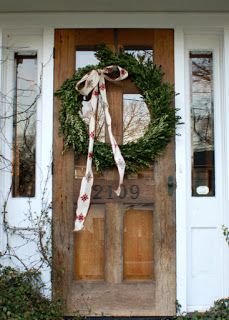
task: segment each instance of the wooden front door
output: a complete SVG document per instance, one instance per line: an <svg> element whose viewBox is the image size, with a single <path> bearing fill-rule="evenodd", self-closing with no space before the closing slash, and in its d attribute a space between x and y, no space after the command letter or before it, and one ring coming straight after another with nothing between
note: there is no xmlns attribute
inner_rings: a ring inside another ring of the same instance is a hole
<svg viewBox="0 0 229 320"><path fill-rule="evenodd" d="M108 171L95 178L90 208L84 230L73 234L74 216L81 178L84 174L85 162L76 160L73 153L69 151L63 154L63 139L59 135L59 126L58 115L60 103L56 100L54 116L54 152L53 203L54 221L53 244L53 271L54 293L66 301L66 314L70 315L77 311L86 315L107 316L166 316L175 314L176 287L175 262L175 194L168 187L168 183L175 175L174 152L174 143L171 142L166 151L150 169L135 175L126 175L120 199L113 194L118 180L116 169ZM136 53L146 49L152 55L154 63L163 67L165 81L174 82L173 30L163 29L118 29L84 30L64 29L55 31L55 89L59 88L65 79L70 78L84 57L89 57L97 44L104 43L113 50L123 47ZM128 79L118 84L108 84L108 97L112 119L113 133L119 143L126 139L125 116L129 107L128 100L134 100L137 105L138 90ZM133 138L133 133L129 132L129 136ZM106 134L100 139L106 139Z"/></svg>

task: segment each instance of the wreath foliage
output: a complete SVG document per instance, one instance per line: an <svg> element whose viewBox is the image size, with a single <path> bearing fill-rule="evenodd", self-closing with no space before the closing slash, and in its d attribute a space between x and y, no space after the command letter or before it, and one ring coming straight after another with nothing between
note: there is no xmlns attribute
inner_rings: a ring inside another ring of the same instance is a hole
<svg viewBox="0 0 229 320"><path fill-rule="evenodd" d="M82 109L82 105L83 97L75 88L76 83L87 73L94 69L101 69L110 65L118 65L127 70L129 74L128 78L132 80L138 89L148 107L150 115L150 122L144 136L140 137L136 142L131 142L121 145L120 148L126 163L126 171L130 173L137 172L150 166L157 156L161 154L171 139L175 134L175 130L180 118L176 113L177 109L173 107L174 98L175 94L173 85L163 81L163 73L160 67L154 65L151 59L145 59L145 56L140 56L136 59L132 54L121 51L116 55L108 48L104 45L101 45L96 52L96 56L99 61L99 65L89 65L83 68L78 69L75 73L72 78L66 80L61 87L55 94L61 99L61 105L59 117L60 123L60 130L64 137L65 150L72 147L77 155L83 154L87 157L88 149L88 129L80 114ZM95 140L93 155L93 162L97 171L102 171L116 165L113 158L112 150L109 144Z"/></svg>

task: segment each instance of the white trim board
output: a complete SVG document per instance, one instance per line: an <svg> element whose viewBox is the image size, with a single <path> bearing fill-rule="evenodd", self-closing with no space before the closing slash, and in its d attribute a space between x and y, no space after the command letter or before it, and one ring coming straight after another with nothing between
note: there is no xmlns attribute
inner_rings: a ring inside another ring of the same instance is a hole
<svg viewBox="0 0 229 320"><path fill-rule="evenodd" d="M137 28L175 28L181 26L184 28L190 28L197 26L218 29L229 26L229 13L149 13L132 13L98 12L94 13L76 12L71 12L69 13L0 13L0 27L5 28L25 29L26 28L31 27L38 30L44 27L57 28Z"/></svg>

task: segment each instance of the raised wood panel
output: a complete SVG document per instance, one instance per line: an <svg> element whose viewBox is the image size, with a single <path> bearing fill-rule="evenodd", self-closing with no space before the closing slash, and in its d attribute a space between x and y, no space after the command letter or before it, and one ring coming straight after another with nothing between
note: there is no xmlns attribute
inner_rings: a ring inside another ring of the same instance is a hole
<svg viewBox="0 0 229 320"><path fill-rule="evenodd" d="M95 31L95 29L77 29L79 30L75 30L75 48L80 47L92 48L99 45L99 44L103 44L106 43L106 45L112 49L114 49L114 34L113 29L102 29Z"/></svg>
<svg viewBox="0 0 229 320"><path fill-rule="evenodd" d="M92 205L89 210L84 229L82 231L74 233L74 256L75 260L74 267L74 278L77 280L89 280L104 279L104 236L105 210L104 206L100 205Z"/></svg>
<svg viewBox="0 0 229 320"><path fill-rule="evenodd" d="M123 276L124 280L129 280L152 279L153 277L153 263L154 265L153 256L153 214L152 210L128 209L124 216L124 230L123 253Z"/></svg>
<svg viewBox="0 0 229 320"><path fill-rule="evenodd" d="M154 63L159 66L161 65L164 73L164 80L169 82L174 85L174 31L171 29L157 29L159 30L155 30L154 37Z"/></svg>
<svg viewBox="0 0 229 320"><path fill-rule="evenodd" d="M153 48L154 46L154 29L119 29L118 32L118 39L119 45L120 47L131 46L138 46L149 47Z"/></svg>

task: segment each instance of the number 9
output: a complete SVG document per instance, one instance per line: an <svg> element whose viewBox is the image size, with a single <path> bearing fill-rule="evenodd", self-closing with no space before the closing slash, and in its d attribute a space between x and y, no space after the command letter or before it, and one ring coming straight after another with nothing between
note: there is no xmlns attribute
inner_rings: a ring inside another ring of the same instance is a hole
<svg viewBox="0 0 229 320"><path fill-rule="evenodd" d="M130 188L131 198L133 199L137 199L139 196L140 190L139 192L139 187L136 185L132 185Z"/></svg>

